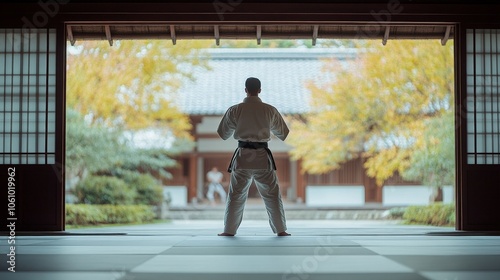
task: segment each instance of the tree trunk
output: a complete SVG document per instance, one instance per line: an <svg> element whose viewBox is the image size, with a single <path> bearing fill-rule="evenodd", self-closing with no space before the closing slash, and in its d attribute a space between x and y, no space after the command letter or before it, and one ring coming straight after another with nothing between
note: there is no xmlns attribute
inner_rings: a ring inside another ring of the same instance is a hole
<svg viewBox="0 0 500 280"><path fill-rule="evenodd" d="M442 202L443 200L443 191L442 187L436 187L438 188L433 188L433 193L431 194L430 201L432 203L438 202Z"/></svg>

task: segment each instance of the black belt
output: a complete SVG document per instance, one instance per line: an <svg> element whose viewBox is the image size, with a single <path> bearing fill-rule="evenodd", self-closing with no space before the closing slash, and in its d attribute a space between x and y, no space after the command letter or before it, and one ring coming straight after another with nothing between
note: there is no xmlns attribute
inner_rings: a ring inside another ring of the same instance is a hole
<svg viewBox="0 0 500 280"><path fill-rule="evenodd" d="M276 165L271 151L268 147L268 143L266 142L258 142L242 141L238 141L238 147L233 154L233 155L228 168L228 172L230 173L232 172L232 168L234 161L236 158L237 152L239 148L259 149L261 148L265 149L268 154L269 157L274 170L276 170Z"/></svg>
<svg viewBox="0 0 500 280"><path fill-rule="evenodd" d="M260 148L268 148L268 143L266 142L256 142L242 141L238 141L238 147L241 148L259 149Z"/></svg>

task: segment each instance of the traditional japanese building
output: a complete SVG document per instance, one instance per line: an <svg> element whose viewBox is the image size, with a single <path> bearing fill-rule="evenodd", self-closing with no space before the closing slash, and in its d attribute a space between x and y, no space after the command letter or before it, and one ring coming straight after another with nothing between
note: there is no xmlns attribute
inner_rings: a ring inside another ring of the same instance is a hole
<svg viewBox="0 0 500 280"><path fill-rule="evenodd" d="M207 184L205 175L214 165L225 174L223 184L227 189L229 182L229 175L226 171L231 157L237 145L236 140L230 138L224 142L216 133L217 127L227 108L242 101L245 96L244 87L245 78L252 76L257 77L262 81L262 92L259 96L263 101L276 107L287 119L300 117L311 110L308 83L322 83L333 73L326 73L322 69L329 60L338 60L342 66L347 67L356 56L357 50L346 48L253 48L246 49L224 48L206 49L209 69L196 69L193 76L195 80L189 82L179 90L177 103L181 110L190 116L193 127L192 133L196 142L194 149L180 157L178 168L169 170L173 175L173 179L165 182L175 205L204 200ZM303 202L311 206L363 206L367 204L385 204L398 205L427 203L432 189L417 182L406 182L397 175L387 181L385 187L376 186L374 179L367 176L360 158L345 163L337 170L319 175L302 173L300 161L291 160L289 152L292 148L287 142L274 138L269 143L275 159L283 197L288 201ZM250 189L249 197L259 197L256 189L253 185Z"/></svg>

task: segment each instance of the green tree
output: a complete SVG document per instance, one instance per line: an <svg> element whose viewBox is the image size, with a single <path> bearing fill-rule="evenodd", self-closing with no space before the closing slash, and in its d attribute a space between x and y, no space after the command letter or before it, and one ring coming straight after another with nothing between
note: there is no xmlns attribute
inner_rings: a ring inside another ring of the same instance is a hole
<svg viewBox="0 0 500 280"><path fill-rule="evenodd" d="M133 173L131 176L140 176L140 173L153 173L165 178L170 178L171 174L164 169L174 166L177 163L170 157L187 148L186 144L181 148L176 148L174 142L174 146L168 150L164 149L153 148L147 149L134 147L124 136L123 130L116 128L110 128L98 123L93 124L85 120L83 116L74 110L67 109L66 143L67 147L66 154L66 173L67 191L72 192L77 184L88 175L94 175L120 177ZM132 184L135 189L137 184Z"/></svg>
<svg viewBox="0 0 500 280"><path fill-rule="evenodd" d="M68 107L66 117L66 163L68 183L72 186L89 173L108 168L115 163L122 154L124 149L123 145L119 140L121 133L115 129L109 128L99 124L91 124L85 121L82 115Z"/></svg>
<svg viewBox="0 0 500 280"><path fill-rule="evenodd" d="M311 112L305 116L291 120L291 133L289 141L294 148L291 152L292 159L302 159L304 170L310 173L324 173L337 168L345 161L359 157L364 160L368 175L376 179L377 184L381 185L396 172L403 173L410 165L411 156L416 148L414 144L423 134L426 120L441 116L452 109L453 99L453 47L451 43L441 47L438 41L394 40L384 46L378 41L363 41L357 59L349 63L333 60L325 61L325 78L309 83L312 99Z"/></svg>
<svg viewBox="0 0 500 280"><path fill-rule="evenodd" d="M433 201L442 201L442 187L448 185L454 185L455 176L455 145L454 116L451 111L442 116L430 119L426 121L423 137L419 138L416 144L416 149L412 154L410 158L410 165L402 174L403 178L410 180L419 180L425 185L433 187L435 191L433 195Z"/></svg>
<svg viewBox="0 0 500 280"><path fill-rule="evenodd" d="M134 199L134 204L143 205L157 205L163 201L163 190L161 186L158 181L152 176L148 174L141 174L137 172L125 172L119 177L123 180L132 188L136 190L136 195Z"/></svg>
<svg viewBox="0 0 500 280"><path fill-rule="evenodd" d="M163 178L169 179L173 176L164 169L175 166L177 164L175 160L170 157L176 153L173 153L164 149L144 149L136 148L125 145L121 152L121 155L110 165L93 173L103 175L121 177L128 173L139 173L158 174L161 180Z"/></svg>
<svg viewBox="0 0 500 280"><path fill-rule="evenodd" d="M133 204L137 193L135 189L133 189L122 180L116 177L102 176L88 176L77 184L75 188L75 194L80 203L91 204L101 204L124 205L128 205Z"/></svg>

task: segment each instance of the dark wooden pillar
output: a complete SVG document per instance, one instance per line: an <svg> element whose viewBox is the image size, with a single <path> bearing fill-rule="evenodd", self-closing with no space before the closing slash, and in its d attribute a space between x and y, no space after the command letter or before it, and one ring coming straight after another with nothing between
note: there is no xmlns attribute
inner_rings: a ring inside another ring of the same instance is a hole
<svg viewBox="0 0 500 280"><path fill-rule="evenodd" d="M198 156L199 158L197 147L199 145L195 145L194 149L189 155L189 161L188 184L188 202L193 202L193 199L197 199L198 174ZM193 137L195 142L197 143L199 139L199 136L197 132L197 125L202 122L202 116L196 115L190 115L190 121L192 126L191 130L191 134Z"/></svg>
<svg viewBox="0 0 500 280"><path fill-rule="evenodd" d="M376 181L375 179L368 176L366 168L364 167L364 163L363 158L359 160L362 161L362 167L361 169L363 173L362 175L363 177L363 183L365 190L365 203L382 203L382 187L377 186Z"/></svg>
<svg viewBox="0 0 500 280"><path fill-rule="evenodd" d="M302 168L302 160L298 160L296 165L297 169L296 173L295 171L296 177L296 185L297 183L296 190L296 195L297 201L300 201L305 202L306 197L305 190L307 183L307 175Z"/></svg>
<svg viewBox="0 0 500 280"><path fill-rule="evenodd" d="M193 202L193 198L197 198L197 174L198 170L197 160L198 158L197 153L193 153L189 155L189 162L188 183L188 202Z"/></svg>

